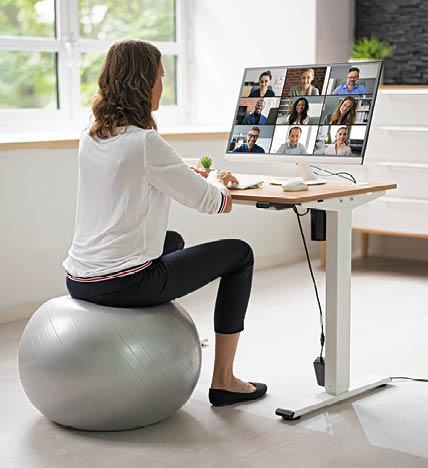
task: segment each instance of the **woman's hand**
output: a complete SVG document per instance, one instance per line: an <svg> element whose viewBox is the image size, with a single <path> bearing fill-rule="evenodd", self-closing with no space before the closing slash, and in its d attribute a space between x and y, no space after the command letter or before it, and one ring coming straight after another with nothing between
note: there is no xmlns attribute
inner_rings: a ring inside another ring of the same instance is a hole
<svg viewBox="0 0 428 468"><path fill-rule="evenodd" d="M224 171L218 171L217 175L217 179L221 182L226 186L230 182L238 184L239 182L237 178L230 173L232 172Z"/></svg>
<svg viewBox="0 0 428 468"><path fill-rule="evenodd" d="M204 170L198 169L193 166L189 166L192 171L200 175L205 178L209 177L208 176L208 172Z"/></svg>

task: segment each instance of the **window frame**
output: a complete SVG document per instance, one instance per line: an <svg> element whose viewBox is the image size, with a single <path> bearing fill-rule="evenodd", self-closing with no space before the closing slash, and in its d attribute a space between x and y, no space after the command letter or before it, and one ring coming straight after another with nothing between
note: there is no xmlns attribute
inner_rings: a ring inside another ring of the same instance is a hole
<svg viewBox="0 0 428 468"><path fill-rule="evenodd" d="M70 125L76 129L86 125L91 112L89 107L81 107L80 61L82 53L91 52L106 53L108 49L115 41L108 41L79 37L79 19L78 0L55 0L56 18L56 37L7 36L0 34L0 51L48 52L57 54L57 84L59 108L54 110L31 108L14 109L6 108L0 108L0 118L4 132L23 129L29 129L21 124L33 122L47 130L46 125L53 129L63 129ZM170 125L187 123L188 115L186 111L187 93L188 30L187 21L187 0L175 0L175 14L176 40L172 42L151 42L161 51L162 55L176 55L176 105L162 106L154 115L157 120L161 120L163 124Z"/></svg>

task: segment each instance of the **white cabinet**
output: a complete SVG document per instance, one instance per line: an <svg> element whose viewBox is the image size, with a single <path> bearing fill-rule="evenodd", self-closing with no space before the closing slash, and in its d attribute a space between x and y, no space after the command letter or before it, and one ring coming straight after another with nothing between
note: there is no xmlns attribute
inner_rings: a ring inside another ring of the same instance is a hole
<svg viewBox="0 0 428 468"><path fill-rule="evenodd" d="M363 232L367 236L370 232L417 237L428 237L428 87L390 88L386 87L379 90L377 98L365 157L364 166L351 171L361 181L367 180L373 182L395 182L398 189L389 191L384 197L356 209L353 215L353 228ZM367 237L363 241L363 250L367 250ZM368 253L363 251L363 255Z"/></svg>

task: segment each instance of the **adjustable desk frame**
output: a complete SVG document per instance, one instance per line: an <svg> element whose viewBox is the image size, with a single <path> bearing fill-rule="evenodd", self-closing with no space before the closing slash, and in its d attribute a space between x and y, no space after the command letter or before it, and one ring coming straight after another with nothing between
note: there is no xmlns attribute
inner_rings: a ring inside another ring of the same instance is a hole
<svg viewBox="0 0 428 468"><path fill-rule="evenodd" d="M353 209L384 195L386 189L396 188L396 184L367 184L355 193L354 186L346 185L342 191L338 190L339 184L330 183L323 186L311 187L308 192L282 192L280 188L275 194L271 189L259 189L242 192L232 190L232 198L239 203L254 205L258 201L296 205L302 209L311 208L325 210L327 218L326 280L325 335L325 391L308 398L292 409L277 408L276 414L287 420L293 420L313 411L350 398L374 388L385 385L392 380L388 377L371 377L362 382L350 384L350 314L352 213Z"/></svg>

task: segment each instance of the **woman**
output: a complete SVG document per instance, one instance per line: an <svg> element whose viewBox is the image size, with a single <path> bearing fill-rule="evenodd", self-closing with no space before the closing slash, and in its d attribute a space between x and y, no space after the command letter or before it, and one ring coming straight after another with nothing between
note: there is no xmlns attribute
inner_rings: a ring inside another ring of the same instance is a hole
<svg viewBox="0 0 428 468"><path fill-rule="evenodd" d="M253 89L250 93L248 97L250 98L255 97L274 97L275 95L273 90L272 89L268 89L270 82L272 79L272 75L270 71L265 71L260 75L259 80L259 86L257 89Z"/></svg>
<svg viewBox="0 0 428 468"><path fill-rule="evenodd" d="M288 125L297 125L308 124L310 117L308 114L309 108L309 104L306 98L298 98L294 103L288 118Z"/></svg>
<svg viewBox="0 0 428 468"><path fill-rule="evenodd" d="M305 69L301 76L301 86L293 86L290 90L288 96L309 95L319 95L319 90L311 84L314 78L314 69Z"/></svg>
<svg viewBox="0 0 428 468"><path fill-rule="evenodd" d="M347 138L348 131L346 127L340 127L337 132L334 144L328 146L327 151L326 149L325 154L348 156L352 156L352 151L348 143Z"/></svg>
<svg viewBox="0 0 428 468"><path fill-rule="evenodd" d="M350 96L345 98L342 102L339 101L335 110L331 116L327 115L324 122L325 124L334 125L351 125L355 123L356 117L357 101L352 97Z"/></svg>
<svg viewBox="0 0 428 468"><path fill-rule="evenodd" d="M208 398L213 405L224 405L258 398L266 392L266 385L241 381L233 375L233 362L250 294L253 268L253 256L251 248L241 240L221 240L183 249L185 243L179 234L166 231L169 205L172 198L185 205L206 213L230 212L232 208L231 196L225 185L238 180L228 172L220 172L212 184L186 166L172 147L159 136L151 112L158 109L162 91L163 69L159 50L145 41L127 40L115 43L108 52L98 81L99 89L92 106L95 119L90 129L82 133L79 148L79 180L75 231L71 248L64 264L67 274L67 287L72 297L107 306L126 307L144 307L167 302L196 290L218 277L222 277L218 292L214 318L216 337L216 349L214 371Z"/></svg>

